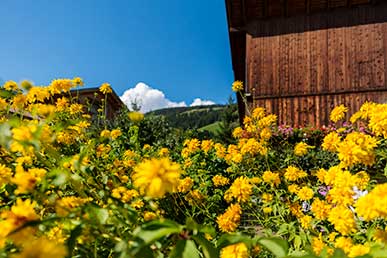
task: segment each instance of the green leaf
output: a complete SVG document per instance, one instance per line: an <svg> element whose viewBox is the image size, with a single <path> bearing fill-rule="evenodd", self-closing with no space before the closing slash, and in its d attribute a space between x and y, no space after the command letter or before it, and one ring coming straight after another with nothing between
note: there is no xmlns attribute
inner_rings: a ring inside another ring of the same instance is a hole
<svg viewBox="0 0 387 258"><path fill-rule="evenodd" d="M219 257L219 253L218 251L211 242L206 239L202 234L198 234L200 235L192 236L192 237L196 242L202 249L204 256L204 257L209 258Z"/></svg>
<svg viewBox="0 0 387 258"><path fill-rule="evenodd" d="M175 248L170 255L169 258L200 258L199 253L194 241L190 240L179 240Z"/></svg>
<svg viewBox="0 0 387 258"><path fill-rule="evenodd" d="M178 224L172 221L166 220L162 220L164 221L154 221L145 224L141 227L136 228L133 233L134 235L135 236L143 240L145 245L149 244L163 237L171 234L178 233L182 230L182 227Z"/></svg>
<svg viewBox="0 0 387 258"><path fill-rule="evenodd" d="M144 247L140 249L137 253L135 257L148 258L154 258L153 252L149 246L144 246Z"/></svg>
<svg viewBox="0 0 387 258"><path fill-rule="evenodd" d="M276 238L275 237L271 238L262 238L258 240L258 243L269 250L272 253L278 258L280 258L285 257L288 253L288 248L289 250L288 244L286 241L280 238Z"/></svg>
<svg viewBox="0 0 387 258"><path fill-rule="evenodd" d="M340 249L336 249L334 252L334 253L331 258L347 258L347 257L344 252L344 251Z"/></svg>
<svg viewBox="0 0 387 258"><path fill-rule="evenodd" d="M375 246L371 248L370 256L371 255L373 256L371 257L386 258L387 258L387 252L386 248L385 248L381 246Z"/></svg>
<svg viewBox="0 0 387 258"><path fill-rule="evenodd" d="M227 246L238 243L242 242L248 245L249 247L251 244L251 239L248 237L243 235L235 234L228 234L226 235L222 235L218 241L218 248L220 249Z"/></svg>
<svg viewBox="0 0 387 258"><path fill-rule="evenodd" d="M91 207L90 210L89 215L90 215L92 219L94 219L100 223L102 225L106 224L107 221L109 217L109 213L107 209L96 207Z"/></svg>
<svg viewBox="0 0 387 258"><path fill-rule="evenodd" d="M69 239L67 241L67 245L69 253L69 256L72 256L72 252L74 248L76 243L77 237L81 235L82 231L82 224L79 224L71 231Z"/></svg>
<svg viewBox="0 0 387 258"><path fill-rule="evenodd" d="M296 235L294 239L294 246L296 250L299 250L301 246L302 243L301 238L300 236Z"/></svg>
<svg viewBox="0 0 387 258"><path fill-rule="evenodd" d="M193 218L189 217L186 220L186 228L189 230L198 230L200 226L195 222Z"/></svg>

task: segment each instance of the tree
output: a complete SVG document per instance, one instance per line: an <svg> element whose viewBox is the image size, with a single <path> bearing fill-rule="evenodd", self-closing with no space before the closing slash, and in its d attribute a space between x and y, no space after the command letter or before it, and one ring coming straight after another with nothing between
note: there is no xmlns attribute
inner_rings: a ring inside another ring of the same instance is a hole
<svg viewBox="0 0 387 258"><path fill-rule="evenodd" d="M228 100L228 104L227 105L224 109L221 115L221 123L220 123L218 131L216 135L217 140L227 144L234 143L235 143L235 139L233 139L232 134L233 130L239 125L238 118L238 108L234 101L233 97L231 95Z"/></svg>

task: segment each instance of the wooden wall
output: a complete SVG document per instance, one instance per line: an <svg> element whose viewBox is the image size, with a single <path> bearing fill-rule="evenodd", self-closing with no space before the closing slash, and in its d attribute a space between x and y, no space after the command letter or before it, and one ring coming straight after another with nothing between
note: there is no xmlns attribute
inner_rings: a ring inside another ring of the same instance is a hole
<svg viewBox="0 0 387 258"><path fill-rule="evenodd" d="M343 103L350 108L350 113L355 112L366 99L379 102L387 102L387 4L381 5L339 9L321 13L284 18L262 20L250 25L246 38L246 76L247 92L251 93L253 105L265 106L268 110L279 115L280 122L296 125L318 124L316 125L328 124L328 116L330 111L335 105Z"/></svg>

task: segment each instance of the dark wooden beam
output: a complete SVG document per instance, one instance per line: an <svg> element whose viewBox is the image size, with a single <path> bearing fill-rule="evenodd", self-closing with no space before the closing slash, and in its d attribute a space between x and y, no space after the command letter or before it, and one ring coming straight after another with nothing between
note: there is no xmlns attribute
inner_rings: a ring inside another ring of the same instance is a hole
<svg viewBox="0 0 387 258"><path fill-rule="evenodd" d="M311 13L311 9L310 0L305 0L306 12L308 15Z"/></svg>
<svg viewBox="0 0 387 258"><path fill-rule="evenodd" d="M241 0L241 5L242 13L241 11L242 15L243 24L244 28L247 24L248 23L246 13L246 8L247 8L245 0Z"/></svg>

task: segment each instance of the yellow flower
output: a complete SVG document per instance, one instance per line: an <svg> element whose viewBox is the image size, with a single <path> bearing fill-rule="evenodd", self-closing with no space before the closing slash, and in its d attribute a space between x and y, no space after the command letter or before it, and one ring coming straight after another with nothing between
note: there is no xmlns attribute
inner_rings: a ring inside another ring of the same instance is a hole
<svg viewBox="0 0 387 258"><path fill-rule="evenodd" d="M336 175L337 174L341 173L342 169L338 166L332 166L334 167L330 167L326 172L324 176L324 183L327 185L332 186L335 179Z"/></svg>
<svg viewBox="0 0 387 258"><path fill-rule="evenodd" d="M58 143L61 143L69 145L75 142L76 139L73 137L73 133L65 132L66 131L62 131L57 134L56 139Z"/></svg>
<svg viewBox="0 0 387 258"><path fill-rule="evenodd" d="M301 156L305 155L308 151L308 149L311 149L315 147L313 146L311 146L304 142L301 142L297 143L294 149L294 154L297 156Z"/></svg>
<svg viewBox="0 0 387 258"><path fill-rule="evenodd" d="M212 140L203 140L201 144L201 149L206 153L208 153L212 148L214 144Z"/></svg>
<svg viewBox="0 0 387 258"><path fill-rule="evenodd" d="M70 108L70 114L72 115L80 113L82 113L83 109L83 105L81 104L73 103L75 104L71 104L69 110Z"/></svg>
<svg viewBox="0 0 387 258"><path fill-rule="evenodd" d="M22 109L26 104L26 96L22 94L17 94L19 95L14 96L12 100L12 107L16 109Z"/></svg>
<svg viewBox="0 0 387 258"><path fill-rule="evenodd" d="M367 244L361 245L363 244L356 244L351 247L351 249L348 254L348 257L351 258L362 256L368 254L370 251L370 246Z"/></svg>
<svg viewBox="0 0 387 258"><path fill-rule="evenodd" d="M65 97L61 97L63 98L58 98L56 101L56 110L60 112L60 111L64 111L68 107L69 103L68 99Z"/></svg>
<svg viewBox="0 0 387 258"><path fill-rule="evenodd" d="M338 237L335 241L334 247L342 249L346 254L347 252L347 255L350 251L353 245L352 239L351 238L343 237Z"/></svg>
<svg viewBox="0 0 387 258"><path fill-rule="evenodd" d="M24 80L20 82L20 85L22 89L27 90L28 90L33 87L33 83L32 82L27 80Z"/></svg>
<svg viewBox="0 0 387 258"><path fill-rule="evenodd" d="M340 137L337 132L330 132L329 134L325 136L323 141L322 145L321 145L323 149L328 151L335 152L336 152L340 142Z"/></svg>
<svg viewBox="0 0 387 258"><path fill-rule="evenodd" d="M387 231L385 228L384 230L380 229L376 229L374 233L373 234L372 238L377 242L382 243L387 243Z"/></svg>
<svg viewBox="0 0 387 258"><path fill-rule="evenodd" d="M288 186L288 191L291 193L296 194L299 190L300 189L298 185L294 184L292 184Z"/></svg>
<svg viewBox="0 0 387 258"><path fill-rule="evenodd" d="M221 231L229 233L235 231L239 224L242 212L241 208L239 204L231 204L224 213L218 216L217 219L217 223Z"/></svg>
<svg viewBox="0 0 387 258"><path fill-rule="evenodd" d="M39 182L41 181L42 177L44 177L46 173L46 170L42 169L32 168L34 169L29 169L28 172L24 171L23 167L21 166L17 166L16 168L16 172L14 176L11 180L12 183L16 184L18 188L17 188L15 192L16 194L20 194L29 192L34 189L35 185Z"/></svg>
<svg viewBox="0 0 387 258"><path fill-rule="evenodd" d="M355 205L357 214L365 220L368 221L378 218L382 218L387 219L387 205L386 207L387 199L387 183L383 183L385 184L380 184L375 187L371 192L364 196L360 197Z"/></svg>
<svg viewBox="0 0 387 258"><path fill-rule="evenodd" d="M270 129L266 127L267 128L263 128L260 133L260 135L261 139L265 141L269 140L272 135L271 131Z"/></svg>
<svg viewBox="0 0 387 258"><path fill-rule="evenodd" d="M246 141L244 142L245 141L240 142L240 151L242 155L244 155L248 154L252 156L254 156L257 154L266 155L267 153L267 148L260 142L253 138L251 138Z"/></svg>
<svg viewBox="0 0 387 258"><path fill-rule="evenodd" d="M223 159L224 158L226 153L226 149L222 144L218 143L216 143L214 147L216 152L216 156L221 159Z"/></svg>
<svg viewBox="0 0 387 258"><path fill-rule="evenodd" d="M18 243L28 240L32 236L34 229L30 227L25 228L11 234L10 233L15 230L20 228L27 222L36 220L40 217L36 213L34 209L37 203L28 199L24 201L20 199L17 199L15 204L12 206L10 211L3 211L0 215L1 218L0 223L0 248L4 247L7 237Z"/></svg>
<svg viewBox="0 0 387 258"><path fill-rule="evenodd" d="M69 92L70 90L74 85L73 80L69 79L57 79L53 80L48 88L51 93L54 94L58 94L62 92Z"/></svg>
<svg viewBox="0 0 387 258"><path fill-rule="evenodd" d="M275 124L277 120L277 115L273 114L269 114L271 115L268 115L264 117L258 121L258 127L261 128L266 128L272 125L273 124Z"/></svg>
<svg viewBox="0 0 387 258"><path fill-rule="evenodd" d="M252 117L255 119L260 119L264 117L265 115L265 108L262 107L258 107L254 109L252 113Z"/></svg>
<svg viewBox="0 0 387 258"><path fill-rule="evenodd" d="M84 198L73 196L66 196L68 197L64 197L56 201L56 210L57 214L61 216L65 216L70 212L75 209L92 200L88 198Z"/></svg>
<svg viewBox="0 0 387 258"><path fill-rule="evenodd" d="M118 137L122 135L122 133L120 129L116 129L112 130L110 134L112 139L114 140L118 138Z"/></svg>
<svg viewBox="0 0 387 258"><path fill-rule="evenodd" d="M112 190L112 197L119 199L123 202L125 203L129 203L132 199L138 197L139 195L139 194L136 190L132 189L128 189L125 187L121 186Z"/></svg>
<svg viewBox="0 0 387 258"><path fill-rule="evenodd" d="M148 221L153 220L157 218L157 214L153 212L147 211L145 211L143 215L144 221Z"/></svg>
<svg viewBox="0 0 387 258"><path fill-rule="evenodd" d="M10 81L5 82L3 86L6 90L11 91L16 91L18 88L18 84L14 81L10 80Z"/></svg>
<svg viewBox="0 0 387 258"><path fill-rule="evenodd" d="M62 258L66 257L68 253L66 248L65 245L57 243L48 239L49 238L41 237L37 239L30 242L25 242L24 245L23 250L19 253L11 257L18 258L32 258L30 257L39 258L45 258L49 257Z"/></svg>
<svg viewBox="0 0 387 258"><path fill-rule="evenodd" d="M268 214L272 212L273 211L272 207L265 207L262 209L265 214Z"/></svg>
<svg viewBox="0 0 387 258"><path fill-rule="evenodd" d="M331 209L331 206L325 202L317 198L315 198L311 206L311 210L316 219L323 220L327 219L329 213Z"/></svg>
<svg viewBox="0 0 387 258"><path fill-rule="evenodd" d="M99 91L106 95L107 94L112 93L112 91L111 87L109 83L104 83L100 86L99 90L101 90Z"/></svg>
<svg viewBox="0 0 387 258"><path fill-rule="evenodd" d="M305 201L309 200L313 198L314 193L312 189L306 186L303 187L298 191L297 196L301 199L299 200L303 200Z"/></svg>
<svg viewBox="0 0 387 258"><path fill-rule="evenodd" d="M284 174L284 177L289 181L295 181L302 178L307 177L307 173L304 171L293 166L289 166L286 170Z"/></svg>
<svg viewBox="0 0 387 258"><path fill-rule="evenodd" d="M353 212L348 208L345 206L340 205L335 207L330 211L328 218L328 221L334 225L335 230L339 232L343 235L347 235L355 231L356 227L356 225Z"/></svg>
<svg viewBox="0 0 387 258"><path fill-rule="evenodd" d="M137 123L141 122L144 118L144 114L143 114L139 112L130 112L128 115L128 116L130 120L131 121L135 123Z"/></svg>
<svg viewBox="0 0 387 258"><path fill-rule="evenodd" d="M43 102L50 97L50 93L48 88L44 87L32 87L28 92L26 96L27 102L32 103L36 101L41 102Z"/></svg>
<svg viewBox="0 0 387 258"><path fill-rule="evenodd" d="M164 157L168 156L169 152L168 148L161 148L159 151L159 156Z"/></svg>
<svg viewBox="0 0 387 258"><path fill-rule="evenodd" d="M64 243L66 241L67 237L64 235L63 234L63 225L61 225L53 227L47 232L47 236L49 240L52 240L56 242L57 243Z"/></svg>
<svg viewBox="0 0 387 258"><path fill-rule="evenodd" d="M29 141L33 140L35 132L36 133L38 129L37 125L31 124L30 125L17 127L18 128L14 128L11 130L13 135L13 139L17 141Z"/></svg>
<svg viewBox="0 0 387 258"><path fill-rule="evenodd" d="M354 184L361 190L365 190L368 185L370 178L370 177L365 171L361 171L356 174L355 175L355 180Z"/></svg>
<svg viewBox="0 0 387 258"><path fill-rule="evenodd" d="M6 100L0 97L0 110L6 110L8 108L8 104Z"/></svg>
<svg viewBox="0 0 387 258"><path fill-rule="evenodd" d="M106 129L105 129L101 131L100 136L100 137L105 138L110 138L110 131Z"/></svg>
<svg viewBox="0 0 387 258"><path fill-rule="evenodd" d="M234 181L231 186L225 193L224 197L227 202L231 202L231 201L234 197L239 203L243 202L247 202L250 198L250 196L252 193L252 184L251 186L250 181L247 177L241 176Z"/></svg>
<svg viewBox="0 0 387 258"><path fill-rule="evenodd" d="M22 222L37 220L39 217L36 213L34 209L35 205L36 207L36 202L28 199L25 200L17 199L15 204L11 207L11 217L5 216L8 218L19 220Z"/></svg>
<svg viewBox="0 0 387 258"><path fill-rule="evenodd" d="M279 176L279 175L280 174L269 171L265 171L262 176L262 178L264 182L274 186L278 186L281 182Z"/></svg>
<svg viewBox="0 0 387 258"><path fill-rule="evenodd" d="M252 177L254 178L250 178L250 182L255 185L260 184L262 181L262 179L258 177Z"/></svg>
<svg viewBox="0 0 387 258"><path fill-rule="evenodd" d="M299 203L294 203L289 205L289 209L292 215L297 216L295 217L299 218L303 216L303 214L301 210L301 205L300 207Z"/></svg>
<svg viewBox="0 0 387 258"><path fill-rule="evenodd" d="M243 82L241 81L237 81L239 80L235 81L232 85L232 89L234 92L238 92L242 90L243 90Z"/></svg>
<svg viewBox="0 0 387 258"><path fill-rule="evenodd" d="M337 106L331 111L330 118L331 121L336 122L344 118L345 114L348 110L348 108L346 108L343 104L338 106Z"/></svg>
<svg viewBox="0 0 387 258"><path fill-rule="evenodd" d="M353 132L348 134L344 140L339 144L338 149L338 156L341 162L340 165L343 167L349 167L356 164L372 165L375 161L375 157L374 148L376 148L378 143L376 138L359 132Z"/></svg>
<svg viewBox="0 0 387 258"><path fill-rule="evenodd" d="M347 187L352 188L355 184L356 177L352 175L349 171L345 170L346 171L341 170L338 170L338 174L337 172L336 175L333 181L333 186L336 187L344 188Z"/></svg>
<svg viewBox="0 0 387 258"><path fill-rule="evenodd" d="M196 206L202 202L205 198L205 196L198 190L196 189L191 191L186 194L185 199L191 206Z"/></svg>
<svg viewBox="0 0 387 258"><path fill-rule="evenodd" d="M73 84L79 86L83 86L84 84L83 80L79 77L75 77L74 79L73 77Z"/></svg>
<svg viewBox="0 0 387 258"><path fill-rule="evenodd" d="M0 164L0 188L5 184L9 182L10 177L11 179L12 174L12 170L4 165L5 164Z"/></svg>
<svg viewBox="0 0 387 258"><path fill-rule="evenodd" d="M312 247L313 251L316 255L320 255L320 254L326 246L322 239L321 235L321 233L319 237L313 237L312 240Z"/></svg>
<svg viewBox="0 0 387 258"><path fill-rule="evenodd" d="M212 182L213 182L215 187L219 187L221 186L228 185L229 183L229 179L220 175L216 175L212 178Z"/></svg>
<svg viewBox="0 0 387 258"><path fill-rule="evenodd" d="M220 258L248 258L249 256L249 254L247 246L243 243L238 243L236 244L230 245L225 247L221 249L220 256Z"/></svg>
<svg viewBox="0 0 387 258"><path fill-rule="evenodd" d="M301 216L299 219L302 227L306 229L307 229L311 228L312 218L311 216L307 215L305 216Z"/></svg>
<svg viewBox="0 0 387 258"><path fill-rule="evenodd" d="M273 196L272 194L264 193L262 195L262 200L264 203L268 203L272 201L273 200Z"/></svg>
<svg viewBox="0 0 387 258"><path fill-rule="evenodd" d="M177 191L182 193L187 192L191 189L194 183L193 179L189 177L187 177L185 178L180 180L179 183L178 188L177 186Z"/></svg>
<svg viewBox="0 0 387 258"><path fill-rule="evenodd" d="M368 126L371 130L376 136L383 136L385 139L387 136L387 105L385 104L381 104L369 103L368 102L367 107L365 103L361 108L361 112L362 111L364 115L363 114L362 118L367 117L369 117L369 121Z"/></svg>
<svg viewBox="0 0 387 258"><path fill-rule="evenodd" d="M244 131L243 130L241 127L236 127L233 131L232 136L237 139L237 138L241 138L243 134Z"/></svg>
<svg viewBox="0 0 387 258"><path fill-rule="evenodd" d="M144 202L141 200L137 200L133 201L130 205L131 207L137 209L137 210L142 208L144 206Z"/></svg>
<svg viewBox="0 0 387 258"><path fill-rule="evenodd" d="M166 158L158 159L152 158L144 161L134 168L134 172L132 175L133 183L135 187L139 188L141 192L147 196L155 198L160 198L164 196L168 192L172 192L179 184L179 179L181 172L180 166Z"/></svg>
<svg viewBox="0 0 387 258"><path fill-rule="evenodd" d="M250 125L253 121L251 117L247 116L245 116L243 122L243 123L245 126L246 127Z"/></svg>
<svg viewBox="0 0 387 258"><path fill-rule="evenodd" d="M321 168L322 169L317 170L314 175L318 178L319 181L323 183L324 181L325 176L327 172L325 169Z"/></svg>

